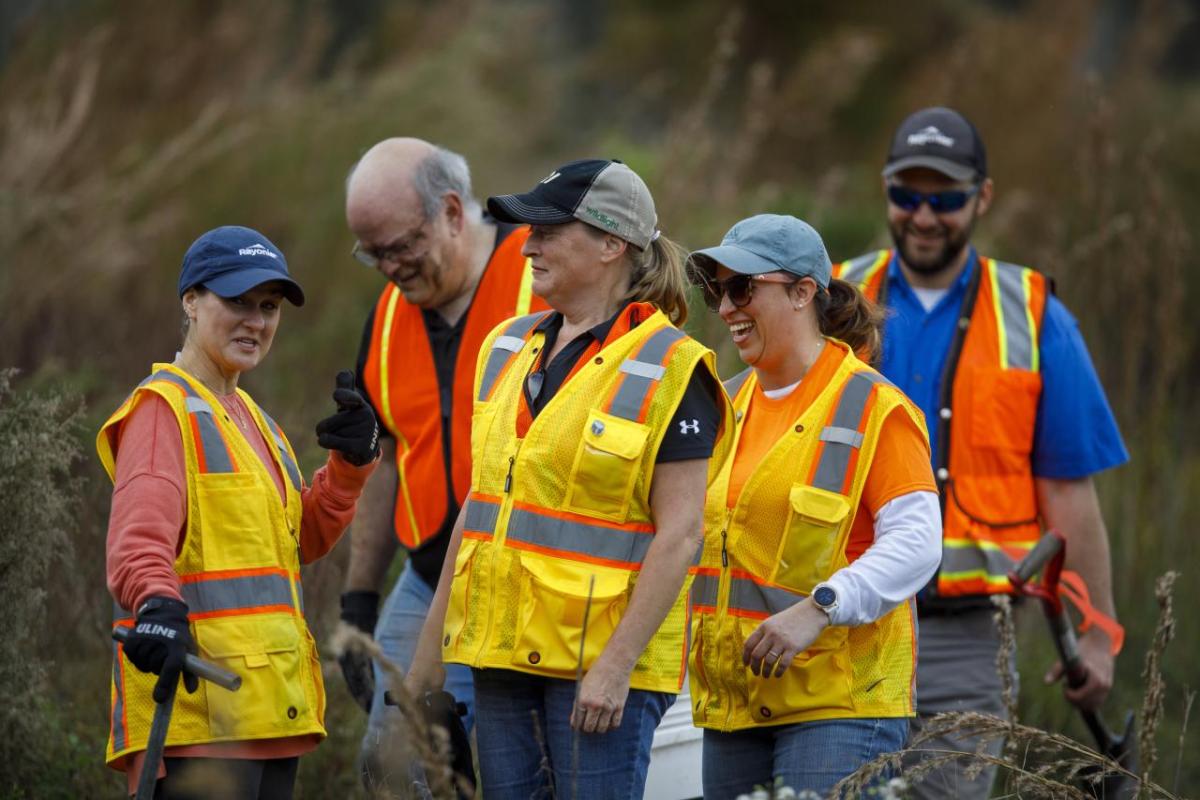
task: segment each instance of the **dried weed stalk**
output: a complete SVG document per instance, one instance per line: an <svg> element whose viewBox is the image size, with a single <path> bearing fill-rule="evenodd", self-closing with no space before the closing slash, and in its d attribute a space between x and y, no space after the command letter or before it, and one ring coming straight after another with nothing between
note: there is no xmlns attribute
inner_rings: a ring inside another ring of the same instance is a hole
<svg viewBox="0 0 1200 800"><path fill-rule="evenodd" d="M1011 725L1015 727L1018 723L1018 701L1016 687L1013 678L1012 665L1016 650L1016 637L1011 598L1005 594L991 595L991 601L996 608L993 618L1000 638L1000 644L996 656L995 667L1001 683L1002 699L1007 717ZM1004 755L1010 759L1016 757L1016 741L1010 736L1004 746Z"/></svg>
<svg viewBox="0 0 1200 800"><path fill-rule="evenodd" d="M1158 757L1155 741L1157 729L1161 722L1164 710L1165 692L1165 681L1161 673L1162 656L1175 633L1175 620L1173 612L1173 586L1180 573L1170 570L1156 581L1155 595L1160 610L1152 645L1147 654L1142 674L1145 690L1139 721L1139 747L1143 781L1148 782Z"/></svg>
<svg viewBox="0 0 1200 800"><path fill-rule="evenodd" d="M391 725L382 740L394 746L402 746L406 752L389 754L392 763L405 764L410 763L410 756L414 756L422 766L430 796L436 800L456 800L456 777L451 766L449 734L441 725L429 726L417 703L404 686L404 671L385 656L375 640L350 625L339 624L330 640L330 648L335 658L348 651L364 654L375 660L384 671L390 692L410 730L404 736ZM376 800L390 800L396 796L390 788L382 784L371 788ZM409 781L406 773L404 780Z"/></svg>
<svg viewBox="0 0 1200 800"><path fill-rule="evenodd" d="M1177 763L1172 788L1172 792L1178 792L1181 771L1182 767L1185 738L1190 718L1192 707L1196 697L1196 691L1192 690L1185 686L1185 707L1179 736L1178 745Z"/></svg>

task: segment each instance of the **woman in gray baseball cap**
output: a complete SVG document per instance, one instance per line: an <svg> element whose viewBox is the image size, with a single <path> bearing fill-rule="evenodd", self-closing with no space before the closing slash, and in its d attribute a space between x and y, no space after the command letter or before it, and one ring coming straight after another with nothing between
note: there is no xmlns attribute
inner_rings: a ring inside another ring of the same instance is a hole
<svg viewBox="0 0 1200 800"><path fill-rule="evenodd" d="M689 666L695 723L704 729L704 797L729 798L775 782L826 796L837 782L876 756L902 748L913 706L915 620L909 600L933 573L940 559L940 514L922 413L868 364L879 346L880 312L851 285L831 278L831 261L816 230L795 217L763 214L738 222L717 246L693 252L688 266L708 305L728 326L732 342L748 368L725 383L738 423L733 456L709 489L705 515L708 541L692 591L694 625Z"/></svg>
<svg viewBox="0 0 1200 800"><path fill-rule="evenodd" d="M122 645L114 646L107 762L127 774L131 794L167 798L222 797L290 798L299 759L323 738L325 700L318 654L301 609L300 565L321 558L333 547L354 516L357 499L378 455L378 428L372 410L353 388L352 372L339 373L334 394L337 412L317 424L318 443L333 452L307 486L285 432L238 384L241 375L262 363L278 330L284 299L301 306L305 299L280 250L260 232L228 225L199 236L185 254L177 288L185 322L184 342L172 362L157 363L103 426L96 440L99 456L114 485L106 548L107 582L116 607L114 627L126 630ZM241 677L237 692L201 682L184 664L191 652ZM169 727L152 743L158 724L156 705L173 706ZM147 753L158 751L163 763L148 763Z"/></svg>
<svg viewBox="0 0 1200 800"><path fill-rule="evenodd" d="M675 327L686 315L685 253L659 233L653 199L641 178L621 162L596 159L569 163L554 170L527 193L489 198L488 209L496 219L532 225L523 252L531 261L533 288L554 310L511 320L494 330L480 351L472 435L473 487L455 528L448 557L407 684L422 692L441 685L441 660L473 667L482 793L491 800L554 794L593 798L641 798L654 729L682 685L687 634L687 576L702 537L703 497L711 465L722 462L734 421L715 382L714 354Z"/></svg>

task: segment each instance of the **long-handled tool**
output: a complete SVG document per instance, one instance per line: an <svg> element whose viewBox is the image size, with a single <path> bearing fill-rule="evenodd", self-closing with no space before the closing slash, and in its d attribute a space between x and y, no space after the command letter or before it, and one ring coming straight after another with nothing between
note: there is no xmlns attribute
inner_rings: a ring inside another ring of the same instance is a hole
<svg viewBox="0 0 1200 800"><path fill-rule="evenodd" d="M136 800L152 800L158 769L163 753L178 683L169 686L167 697L156 706L147 743L143 764L137 787ZM238 675L193 655L187 654L184 664L185 669L199 677L234 692L240 688L242 680ZM128 628L114 627L112 634L113 639L123 644L128 636Z"/></svg>
<svg viewBox="0 0 1200 800"><path fill-rule="evenodd" d="M1017 592L1040 600L1064 669L1068 686L1074 689L1087 681L1087 669L1080 657L1074 627L1059 594L1059 582L1065 558L1066 540L1055 531L1048 531L1008 576ZM1138 757L1134 715L1132 711L1127 712L1121 736L1117 736L1110 730L1098 712L1080 709L1082 719L1097 743L1098 751L1134 775L1138 775ZM1124 800L1135 796L1138 788L1136 780L1123 773L1107 772L1100 781L1088 784L1088 790L1097 797L1107 800ZM1039 572L1042 576L1036 583L1031 581Z"/></svg>

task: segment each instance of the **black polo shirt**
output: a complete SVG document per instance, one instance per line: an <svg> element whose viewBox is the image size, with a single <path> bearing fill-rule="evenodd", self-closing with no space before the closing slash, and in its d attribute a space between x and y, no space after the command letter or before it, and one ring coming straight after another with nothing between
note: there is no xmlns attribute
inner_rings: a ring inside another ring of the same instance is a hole
<svg viewBox="0 0 1200 800"><path fill-rule="evenodd" d="M714 382L708 371L698 364L691 377L682 399L657 453L656 463L711 457L721 419ZM538 324L534 330L545 334L542 355L524 382L525 398L532 416L536 417L562 386L583 354L595 342L604 342L619 316L624 312L624 308L607 320L578 335L557 354L548 365L543 363L544 355L553 350L563 323L562 313L553 312Z"/></svg>

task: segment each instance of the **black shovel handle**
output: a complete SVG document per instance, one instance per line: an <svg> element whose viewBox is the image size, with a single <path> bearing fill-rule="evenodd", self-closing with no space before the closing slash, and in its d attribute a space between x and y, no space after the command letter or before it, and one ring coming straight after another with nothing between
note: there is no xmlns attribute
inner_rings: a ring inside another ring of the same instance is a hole
<svg viewBox="0 0 1200 800"><path fill-rule="evenodd" d="M222 687L230 691L236 691L240 688L242 680L239 675L191 654L186 654L184 664L185 669L198 677ZM130 629L123 627L114 627L111 638L123 644L126 642Z"/></svg>

